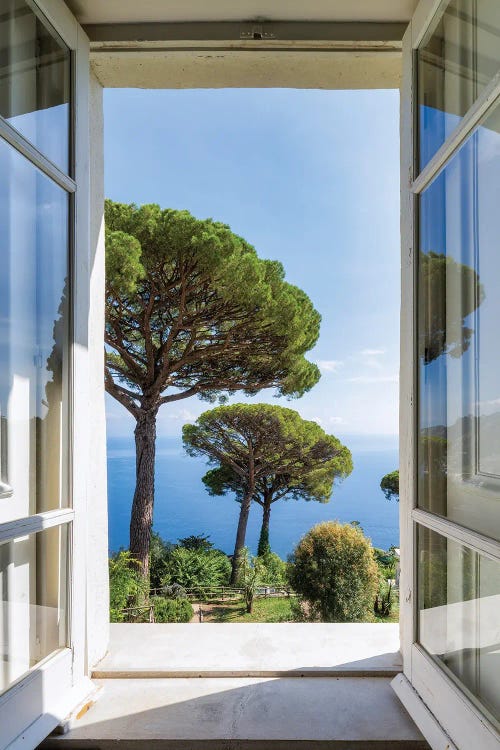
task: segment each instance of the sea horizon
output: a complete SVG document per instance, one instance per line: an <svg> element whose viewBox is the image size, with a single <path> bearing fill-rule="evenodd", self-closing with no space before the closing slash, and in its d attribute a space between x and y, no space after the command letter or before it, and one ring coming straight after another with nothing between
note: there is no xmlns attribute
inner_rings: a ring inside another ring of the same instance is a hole
<svg viewBox="0 0 500 750"><path fill-rule="evenodd" d="M272 550L285 560L300 539L314 524L327 520L337 520L343 523L358 521L375 548L387 549L392 545L399 546L399 507L397 502L387 500L380 489L380 481L383 475L398 468L397 436L351 435L339 436L352 452L354 467L352 474L342 482L335 485L330 501L324 504L313 501L280 500L273 505L270 528L270 541ZM178 539L194 534L207 534L214 546L229 554L233 551L239 507L233 496L210 497L200 479L209 467L204 459L189 457L184 451L180 436L158 437L156 451L154 529L164 540L175 543ZM130 514L135 482L135 456L134 437L130 436L109 436L107 442L109 539L110 554L128 546ZM260 507L254 503L250 513L246 542L251 552L256 553L262 515Z"/></svg>

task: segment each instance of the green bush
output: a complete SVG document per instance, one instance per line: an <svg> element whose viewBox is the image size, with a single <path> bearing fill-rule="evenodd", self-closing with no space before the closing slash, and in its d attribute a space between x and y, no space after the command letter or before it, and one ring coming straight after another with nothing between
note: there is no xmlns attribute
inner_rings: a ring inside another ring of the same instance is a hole
<svg viewBox="0 0 500 750"><path fill-rule="evenodd" d="M150 603L153 605L155 622L160 623L189 623L195 613L192 606L188 599L170 599L155 596L150 598Z"/></svg>
<svg viewBox="0 0 500 750"><path fill-rule="evenodd" d="M152 532L150 539L150 589L160 588L167 571L167 560L174 546L170 543L163 540L158 533Z"/></svg>
<svg viewBox="0 0 500 750"><path fill-rule="evenodd" d="M272 586L283 587L288 584L287 569L287 565L276 553L268 552L258 558L260 559L262 565L261 570L261 578L264 583Z"/></svg>
<svg viewBox="0 0 500 750"><path fill-rule="evenodd" d="M145 588L143 580L139 572L139 563L133 559L130 552L122 550L109 558L110 607L110 622L122 622L126 619L123 610L128 607L137 605L141 599L145 597Z"/></svg>
<svg viewBox="0 0 500 750"><path fill-rule="evenodd" d="M258 587L264 583L263 573L264 569L262 558L252 556L249 552L248 548L244 547L241 552L239 560L237 586L242 588L246 606L246 610L248 614L252 613L254 599Z"/></svg>
<svg viewBox="0 0 500 750"><path fill-rule="evenodd" d="M377 592L379 580L379 573L374 557L372 546L361 530L349 524L343 525L337 522L328 521L316 525L301 539L292 556L289 572L290 583L300 598L304 615L307 619L326 622L353 622L366 620L373 616L373 605Z"/></svg>
<svg viewBox="0 0 500 750"><path fill-rule="evenodd" d="M210 551L213 547L213 543L209 541L209 535L200 534L202 535L192 535L178 540L178 546L186 549L191 550L197 551L206 552Z"/></svg>
<svg viewBox="0 0 500 750"><path fill-rule="evenodd" d="M169 555L166 565L166 571L162 582L164 585L176 583L187 589L193 589L206 587L227 585L231 574L231 564L228 557L222 552L214 549L206 550L189 549L182 547L175 547Z"/></svg>
<svg viewBox="0 0 500 750"><path fill-rule="evenodd" d="M387 552L378 548L374 548L374 556L379 569L379 571L384 580L393 579L396 577L398 558L395 553L395 548L391 547Z"/></svg>

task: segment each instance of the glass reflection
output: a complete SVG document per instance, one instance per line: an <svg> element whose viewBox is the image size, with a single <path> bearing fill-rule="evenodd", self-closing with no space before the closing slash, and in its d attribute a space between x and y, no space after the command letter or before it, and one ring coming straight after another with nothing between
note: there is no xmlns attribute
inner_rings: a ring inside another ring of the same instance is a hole
<svg viewBox="0 0 500 750"><path fill-rule="evenodd" d="M500 540L500 379L498 375L498 329L500 318L500 256L498 252L500 179L500 109L496 109L486 120L420 197L419 313L418 317L420 368L419 506Z"/></svg>
<svg viewBox="0 0 500 750"><path fill-rule="evenodd" d="M500 3L496 0L452 0L437 21L430 29L418 52L419 141L420 151L420 168L422 169L458 124L480 93L500 68Z"/></svg>
<svg viewBox="0 0 500 750"><path fill-rule="evenodd" d="M500 620L498 616L500 609L500 564L477 554L467 548L423 527L418 527L419 641L429 653L440 661L482 705L494 720L500 721Z"/></svg>
<svg viewBox="0 0 500 750"><path fill-rule="evenodd" d="M0 523L69 504L66 448L68 424L68 340L69 334L67 292L68 264L68 195L7 144L0 140L0 174L6 177L0 184L0 259L2 270L0 277L0 411L2 422L0 454L2 482L10 491L0 496Z"/></svg>
<svg viewBox="0 0 500 750"><path fill-rule="evenodd" d="M70 53L61 40L51 33L24 0L4 0L0 17L0 58L2 62L2 73L0 77L0 114L39 149L46 156L64 171L68 172L69 156Z"/></svg>
<svg viewBox="0 0 500 750"><path fill-rule="evenodd" d="M3 657L0 661L0 693L52 652L66 645L66 573L62 561L66 559L67 543L67 526L50 528L42 532L0 544L0 645Z"/></svg>

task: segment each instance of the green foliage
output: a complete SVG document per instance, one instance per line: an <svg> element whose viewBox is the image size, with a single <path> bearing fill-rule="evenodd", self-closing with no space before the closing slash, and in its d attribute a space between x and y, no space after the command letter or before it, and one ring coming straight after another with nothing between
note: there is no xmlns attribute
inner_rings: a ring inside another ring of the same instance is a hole
<svg viewBox="0 0 500 750"><path fill-rule="evenodd" d="M246 606L247 613L251 614L255 595L257 588L265 582L264 577L265 568L263 560L260 558L252 556L247 548L243 548L240 555L237 585L242 588Z"/></svg>
<svg viewBox="0 0 500 750"><path fill-rule="evenodd" d="M194 424L188 424L183 427L183 440L187 453L193 456L204 455L215 467L205 474L203 481L211 495L223 495L231 491L242 505L252 500L263 508L263 524L259 546L260 554L270 549L268 524L272 503L284 498L327 503L330 499L334 483L349 475L352 470L351 452L334 435L328 435L316 422L304 420L296 411L276 405L262 404L235 404L230 406L221 406L203 413ZM240 551L235 549L235 560Z"/></svg>
<svg viewBox="0 0 500 750"><path fill-rule="evenodd" d="M257 555L261 563L261 576L264 583L272 586L283 587L288 586L287 565L276 553L268 552L263 555Z"/></svg>
<svg viewBox="0 0 500 750"><path fill-rule="evenodd" d="M152 532L150 540L150 562L149 566L150 576L150 588L156 589L161 587L167 571L167 560L173 548L173 545L163 540L158 533Z"/></svg>
<svg viewBox="0 0 500 750"><path fill-rule="evenodd" d="M289 571L290 584L301 599L303 610L308 619L326 622L353 622L366 620L372 612L379 581L379 575L371 544L361 531L349 524L343 525L337 522L329 521L316 525L301 539L292 556Z"/></svg>
<svg viewBox="0 0 500 750"><path fill-rule="evenodd" d="M390 580L386 580L381 577L379 580L379 584L374 603L374 614L380 617L387 617L390 615L394 601L394 595L393 582Z"/></svg>
<svg viewBox="0 0 500 750"><path fill-rule="evenodd" d="M190 622L194 614L193 608L190 602L185 598L177 598L171 599L155 596L150 601L153 607L155 622L160 623L186 623Z"/></svg>
<svg viewBox="0 0 500 750"><path fill-rule="evenodd" d="M396 576L396 572L398 560L398 557L395 552L395 548L393 547L386 551L376 548L373 550L375 559L381 576L384 580L389 579L394 579Z"/></svg>
<svg viewBox="0 0 500 750"><path fill-rule="evenodd" d="M271 550L269 538L269 527L263 523L262 525L258 543L257 554L258 557L262 557L267 554L271 553Z"/></svg>
<svg viewBox="0 0 500 750"><path fill-rule="evenodd" d="M179 539L178 543L179 547L194 551L207 552L213 549L213 543L209 541L209 535L191 535L187 537Z"/></svg>
<svg viewBox="0 0 500 750"><path fill-rule="evenodd" d="M265 495L271 493L272 500L284 497L329 502L334 481L343 479L352 472L352 457L350 452L336 437L329 435L315 422L305 420L294 410L275 405L263 404L236 404L229 406L221 406L203 413L194 424L186 424L183 429L184 444L189 456L205 455L210 462L219 465L205 474L203 481L210 494L219 495L234 491L240 501L245 487L245 481L248 474L249 444L255 448L253 457L255 465L256 485L255 500L263 500Z"/></svg>
<svg viewBox="0 0 500 750"><path fill-rule="evenodd" d="M123 622L125 618L123 610L128 607L137 605L140 600L145 597L146 593L144 583L139 571L139 564L134 560L129 551L121 551L109 558L110 607L110 622Z"/></svg>
<svg viewBox="0 0 500 750"><path fill-rule="evenodd" d="M167 559L166 572L162 584L171 584L176 583L187 589L200 589L206 587L227 585L231 571L231 564L227 556L219 550L211 549L207 551L192 549L187 549L183 547L175 547Z"/></svg>
<svg viewBox="0 0 500 750"><path fill-rule="evenodd" d="M381 480L380 487L385 496L387 500L395 499L399 502L399 470L396 470L385 475Z"/></svg>
<svg viewBox="0 0 500 750"><path fill-rule="evenodd" d="M157 205L120 204L107 200L105 206L106 234L106 386L109 392L137 417L140 409L158 407L163 403L196 394L212 399L219 393L241 390L252 394L263 388L276 388L279 394L297 397L310 389L321 377L317 366L304 358L305 353L313 347L319 335L320 317L305 293L284 280L284 270L280 262L260 259L253 247L219 221L195 219L187 210L162 209Z"/></svg>

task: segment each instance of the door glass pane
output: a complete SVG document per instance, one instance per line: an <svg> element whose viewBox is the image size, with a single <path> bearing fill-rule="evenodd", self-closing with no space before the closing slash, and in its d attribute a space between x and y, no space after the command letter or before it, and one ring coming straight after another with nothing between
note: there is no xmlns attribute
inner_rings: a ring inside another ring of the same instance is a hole
<svg viewBox="0 0 500 750"><path fill-rule="evenodd" d="M3 0L0 16L0 114L6 119L52 161L64 171L68 171L69 157L70 101L70 53L59 38L47 28L24 0Z"/></svg>
<svg viewBox="0 0 500 750"><path fill-rule="evenodd" d="M7 688L48 655L67 644L66 611L66 568L68 525L63 525L0 544L0 645L2 656L0 663L0 693Z"/></svg>
<svg viewBox="0 0 500 750"><path fill-rule="evenodd" d="M419 162L422 169L457 125L483 89L500 68L500 3L496 0L451 0L436 24L432 26L418 51L419 146Z"/></svg>
<svg viewBox="0 0 500 750"><path fill-rule="evenodd" d="M68 505L68 364L69 360L68 281L68 195L5 142L0 140L0 259L2 272L0 277L0 459L2 463L0 493L0 523L63 506Z"/></svg>
<svg viewBox="0 0 500 750"><path fill-rule="evenodd" d="M425 649L452 673L488 713L493 720L500 721L500 564L477 554L465 547L423 527L418 527L418 539L419 641Z"/></svg>
<svg viewBox="0 0 500 750"><path fill-rule="evenodd" d="M418 505L424 509L446 517L466 527L500 540L500 379L498 373L498 339L500 320L500 256L498 242L500 235L500 108L496 108L420 197L420 233L418 317L420 368Z"/></svg>

